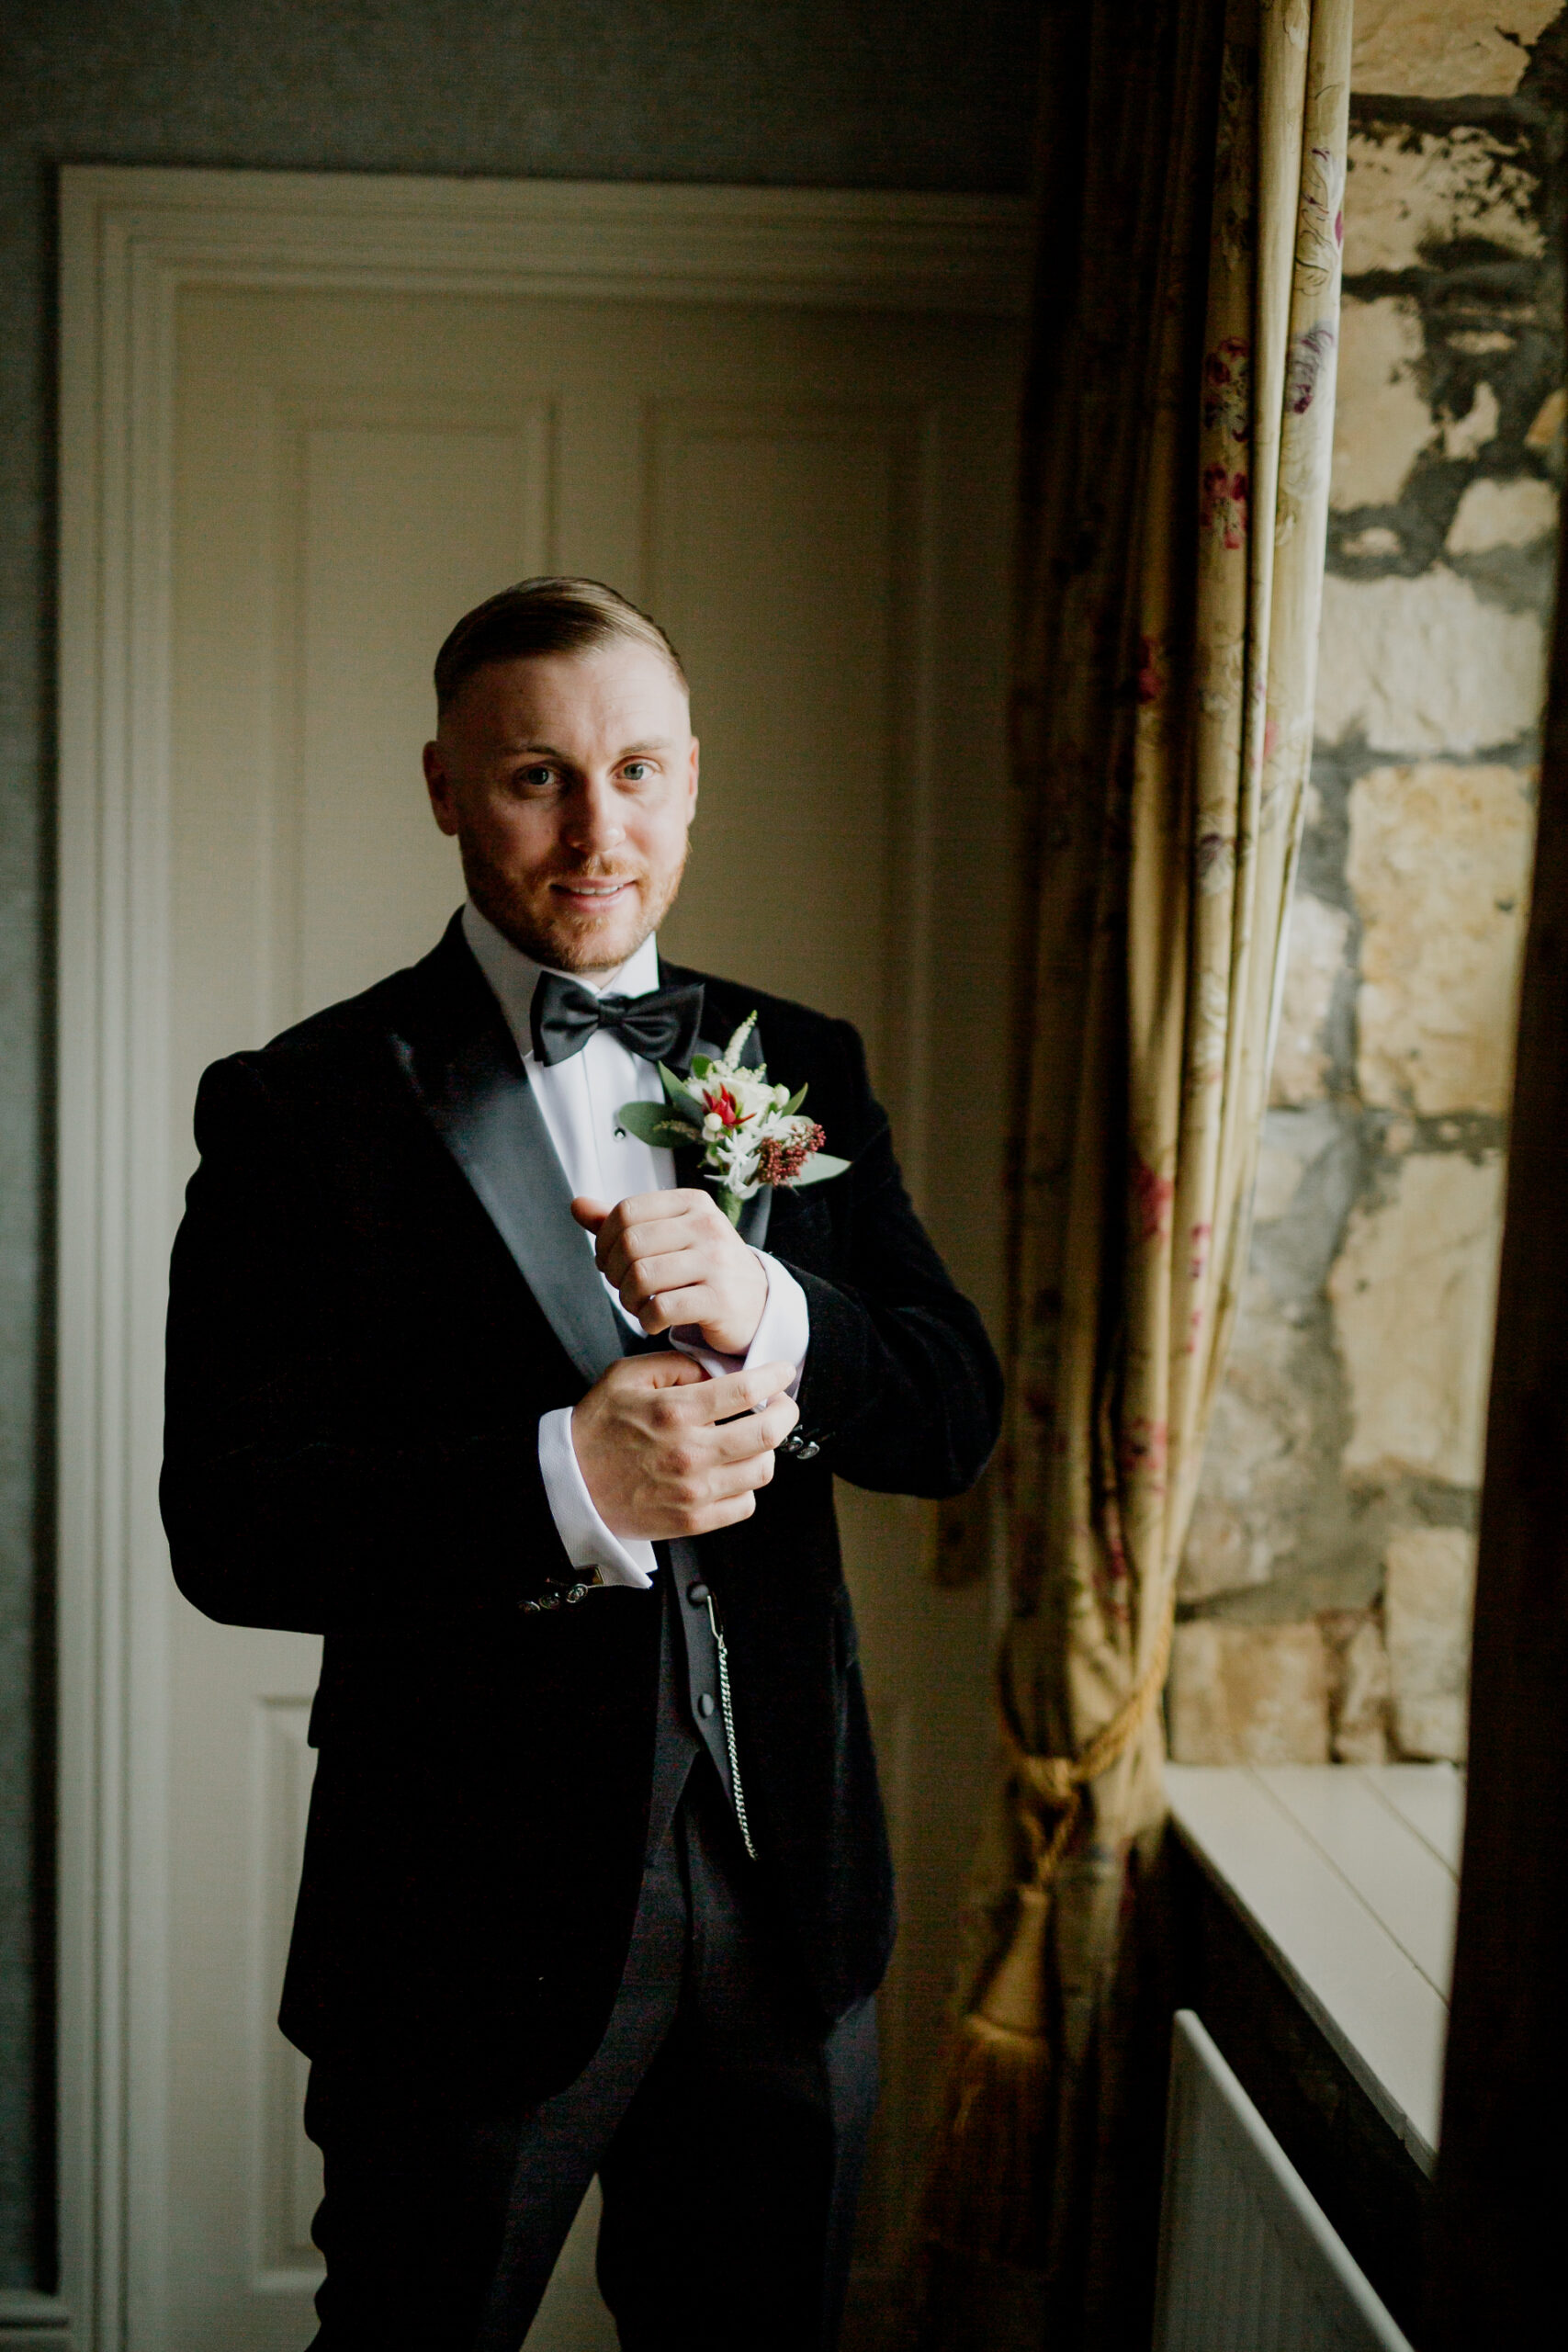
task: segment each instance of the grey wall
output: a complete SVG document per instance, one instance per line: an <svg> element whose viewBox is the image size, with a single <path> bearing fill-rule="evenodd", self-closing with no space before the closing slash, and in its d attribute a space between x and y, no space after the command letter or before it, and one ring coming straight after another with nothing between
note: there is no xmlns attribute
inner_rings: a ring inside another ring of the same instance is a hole
<svg viewBox="0 0 1568 2352"><path fill-rule="evenodd" d="M1027 184L1036 0L10 0L0 41L0 373L6 424L0 454L0 2286L50 2283L49 1965L51 1487L51 1073L55 175L62 163L86 162L1018 192Z"/></svg>

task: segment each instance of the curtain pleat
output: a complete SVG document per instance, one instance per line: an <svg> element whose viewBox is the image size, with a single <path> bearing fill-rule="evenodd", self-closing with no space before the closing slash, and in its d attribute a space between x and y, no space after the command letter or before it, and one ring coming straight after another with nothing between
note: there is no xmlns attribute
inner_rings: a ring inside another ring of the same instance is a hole
<svg viewBox="0 0 1568 2352"><path fill-rule="evenodd" d="M1163 1812L1161 1705L1178 1568L1240 1283L1310 752L1334 391L1350 40L1350 0L1077 0L1046 8L1038 254L1022 454L1013 748L1026 856L1015 1034L1010 1424L1005 1460L1013 1608L998 1666L1004 1765L976 1874L956 2045L926 2202L926 2344L1094 2347L1145 2344L1162 2075L1157 1850Z"/></svg>

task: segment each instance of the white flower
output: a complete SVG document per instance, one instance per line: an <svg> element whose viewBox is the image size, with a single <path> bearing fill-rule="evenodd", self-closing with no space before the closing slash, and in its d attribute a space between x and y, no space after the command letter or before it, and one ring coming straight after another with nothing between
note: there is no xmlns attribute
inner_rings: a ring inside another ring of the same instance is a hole
<svg viewBox="0 0 1568 2352"><path fill-rule="evenodd" d="M704 1144L703 1167L719 1181L719 1198L733 1221L742 1204L762 1188L813 1182L841 1172L848 1164L823 1151L823 1133L813 1119L798 1114L806 1088L795 1091L769 1080L764 1067L744 1067L741 1058L757 1018L754 1012L734 1032L722 1057L695 1057L689 1078L661 1068L667 1105L625 1104L618 1116L622 1128L655 1144L685 1139Z"/></svg>

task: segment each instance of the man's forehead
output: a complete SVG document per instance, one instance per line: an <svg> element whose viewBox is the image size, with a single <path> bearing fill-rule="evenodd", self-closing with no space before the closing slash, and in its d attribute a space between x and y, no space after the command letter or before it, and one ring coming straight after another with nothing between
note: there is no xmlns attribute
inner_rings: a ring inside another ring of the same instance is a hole
<svg viewBox="0 0 1568 2352"><path fill-rule="evenodd" d="M667 738L685 726L687 700L683 686L666 662L649 649L629 644L591 650L584 653L530 656L488 665L471 679L469 707L497 729L531 734L539 729L631 728L640 734L657 733Z"/></svg>

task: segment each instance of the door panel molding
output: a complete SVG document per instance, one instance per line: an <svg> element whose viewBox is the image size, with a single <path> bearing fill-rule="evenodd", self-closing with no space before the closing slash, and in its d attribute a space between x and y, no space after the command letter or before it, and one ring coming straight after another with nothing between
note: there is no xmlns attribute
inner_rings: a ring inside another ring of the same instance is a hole
<svg viewBox="0 0 1568 2352"><path fill-rule="evenodd" d="M1029 208L1021 200L947 196L71 167L62 174L59 1101L60 2179L63 2301L77 2352L157 2352L167 2302L157 2251L166 2243L168 1808L169 1586L152 1476L161 1445L161 1312L170 1236L170 724L176 300L188 286L571 295L1019 317L1026 301ZM287 2264L287 2226L263 2265Z"/></svg>
<svg viewBox="0 0 1568 2352"><path fill-rule="evenodd" d="M905 1176L919 1201L926 1171L924 1069L925 1012L930 991L930 905L934 884L930 803L933 786L926 717L936 600L932 469L937 423L930 401L827 401L803 394L796 399L743 400L682 396L649 401L645 417L645 592L683 650L686 644L680 517L694 530L695 511L682 473L739 446L788 457L805 448L852 457L851 479L840 496L840 515L852 517L858 492L869 492L872 514L878 505L887 596L886 640L870 649L866 668L879 672L890 752L886 771L874 775L859 819L866 831L861 854L883 886L867 910L868 934L878 973L874 997L856 1003L854 985L822 985L820 999L856 1022L893 1116ZM713 950L712 969L740 969L746 954L743 933ZM761 984L792 995L794 989L764 970L754 975ZM674 954L682 955L678 908L671 919ZM851 662L858 632L846 632L844 659ZM713 724L711 690L704 718L705 737Z"/></svg>

